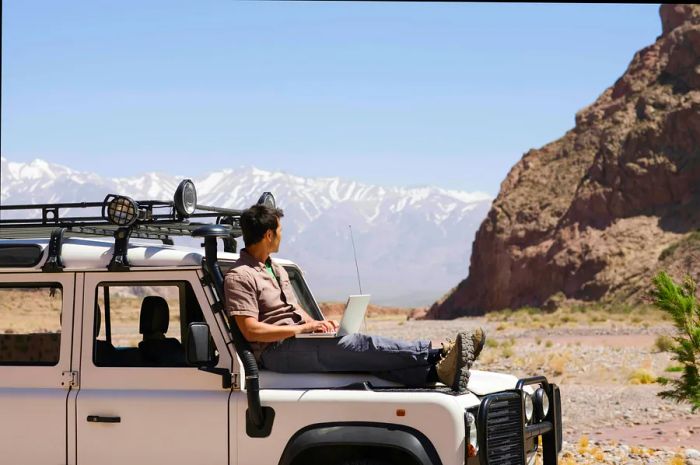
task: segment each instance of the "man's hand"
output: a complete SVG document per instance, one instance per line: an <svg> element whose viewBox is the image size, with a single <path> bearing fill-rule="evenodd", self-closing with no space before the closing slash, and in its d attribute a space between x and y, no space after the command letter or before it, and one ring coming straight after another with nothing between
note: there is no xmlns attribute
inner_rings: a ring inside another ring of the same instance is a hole
<svg viewBox="0 0 700 465"><path fill-rule="evenodd" d="M305 333L309 333L318 332L323 333L332 332L337 330L338 326L337 322L330 320L311 320L304 324L299 326L300 331L298 332Z"/></svg>

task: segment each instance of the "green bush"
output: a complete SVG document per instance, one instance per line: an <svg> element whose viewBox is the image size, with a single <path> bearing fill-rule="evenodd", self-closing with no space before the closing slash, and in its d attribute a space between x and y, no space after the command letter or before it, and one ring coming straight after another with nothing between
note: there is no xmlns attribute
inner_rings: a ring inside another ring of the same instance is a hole
<svg viewBox="0 0 700 465"><path fill-rule="evenodd" d="M682 284L677 284L666 272L660 272L653 280L653 287L651 294L655 305L669 314L678 331L667 351L673 353L673 359L682 366L682 375L677 379L659 378L659 382L672 388L659 393L661 397L672 399L678 402L687 402L691 404L693 411L700 409L700 309L696 297L696 284L690 277L686 277Z"/></svg>

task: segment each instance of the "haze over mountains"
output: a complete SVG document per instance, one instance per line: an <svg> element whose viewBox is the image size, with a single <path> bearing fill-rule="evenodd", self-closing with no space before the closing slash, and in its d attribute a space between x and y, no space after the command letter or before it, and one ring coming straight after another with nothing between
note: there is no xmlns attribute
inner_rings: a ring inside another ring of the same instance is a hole
<svg viewBox="0 0 700 465"><path fill-rule="evenodd" d="M318 300L343 300L348 294L359 292L348 225L352 225L364 292L373 294L373 303L403 306L420 306L430 304L459 282L466 274L474 235L490 207L492 199L488 194L453 191L432 187L407 188L370 185L338 178L308 178L247 167L216 171L194 179L200 203L232 208L244 208L255 202L263 191L272 191L285 211L283 241L279 256L292 259L302 266ZM1 161L0 200L3 204L93 201L101 201L109 192L129 195L136 199L171 199L177 185L185 177L161 173L151 173L129 178L107 178L39 160L28 163L12 162L3 157Z"/></svg>

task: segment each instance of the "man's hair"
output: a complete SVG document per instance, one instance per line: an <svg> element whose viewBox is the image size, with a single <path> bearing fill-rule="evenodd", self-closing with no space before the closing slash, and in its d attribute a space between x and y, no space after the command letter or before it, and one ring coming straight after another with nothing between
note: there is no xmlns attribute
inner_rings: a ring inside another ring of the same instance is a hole
<svg viewBox="0 0 700 465"><path fill-rule="evenodd" d="M241 214L240 221L245 246L251 246L261 241L267 230L272 230L275 235L279 223L279 219L284 216L282 209L272 207L262 204L256 204L247 209Z"/></svg>

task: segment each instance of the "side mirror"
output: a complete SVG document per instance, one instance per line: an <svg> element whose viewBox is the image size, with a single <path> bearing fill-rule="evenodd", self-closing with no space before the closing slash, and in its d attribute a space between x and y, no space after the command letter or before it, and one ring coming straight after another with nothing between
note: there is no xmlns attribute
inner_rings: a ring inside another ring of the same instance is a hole
<svg viewBox="0 0 700 465"><path fill-rule="evenodd" d="M208 324L201 322L191 322L188 327L188 333L186 349L186 359L188 364L194 366L206 366L211 365L214 361L214 351L211 343L211 339Z"/></svg>

